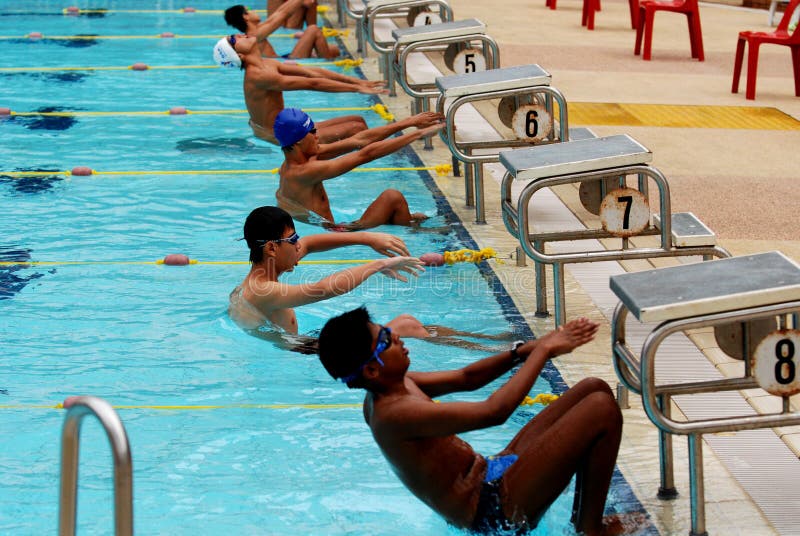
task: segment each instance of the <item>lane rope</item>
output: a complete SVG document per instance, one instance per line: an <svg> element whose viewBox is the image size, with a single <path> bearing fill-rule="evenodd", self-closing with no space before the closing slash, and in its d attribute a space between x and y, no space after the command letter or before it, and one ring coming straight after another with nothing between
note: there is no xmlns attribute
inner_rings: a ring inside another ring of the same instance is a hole
<svg viewBox="0 0 800 536"><path fill-rule="evenodd" d="M142 404L128 405L111 405L115 409L146 409L168 411L191 411L229 409L270 409L274 410L297 409L307 409L318 410L352 408L361 408L363 403L346 403L316 404L289 403L285 404L238 404L216 405L146 405ZM558 395L547 393L541 393L533 397L528 396L520 403L520 407L537 404L546 405L557 399ZM0 409L64 409L63 403L54 404L8 404L0 405Z"/></svg>
<svg viewBox="0 0 800 536"><path fill-rule="evenodd" d="M17 112L9 109L7 116L30 117L104 117L127 116L164 116L187 115L239 115L248 113L247 109L190 110L182 107L179 114L170 110L158 111L68 111L42 112ZM385 106L381 104L376 104L371 106L349 107L332 107L302 108L307 112L330 112L353 111L371 111L384 118L389 114Z"/></svg>
<svg viewBox="0 0 800 536"><path fill-rule="evenodd" d="M49 35L36 32L22 35L0 35L0 40L18 40L22 39L37 40L133 40L156 39L199 39L218 40L228 35L214 34L190 34L184 35L167 32L160 34L124 35ZM269 38L294 39L294 33L282 33L280 34L272 34Z"/></svg>
<svg viewBox="0 0 800 536"><path fill-rule="evenodd" d="M0 68L0 72L46 72L69 71L138 71L131 66L91 66L37 67L4 67ZM363 58L351 59L347 58L338 60L328 61L317 61L313 59L295 59L289 60L300 64L313 66L332 65L347 68L359 66L363 63ZM220 69L219 65L179 65L149 66L145 70L169 70L192 69Z"/></svg>
<svg viewBox="0 0 800 536"><path fill-rule="evenodd" d="M194 170L139 170L99 171L90 169L86 176L140 176L163 175L231 175L254 174L269 174L274 175L278 173L279 167L270 169ZM452 171L452 164L442 164L431 166L385 167L359 167L350 171L356 173L392 171L433 171L439 176L448 176ZM68 177L77 176L84 176L68 170L55 170L53 171L0 171L0 177L7 177L14 178L64 176Z"/></svg>
<svg viewBox="0 0 800 536"><path fill-rule="evenodd" d="M165 265L163 258L153 261L0 261L0 267L5 266L76 266L123 265ZM329 259L327 260L303 260L298 263L302 265L326 265L349 264L363 264L371 262L377 259ZM189 265L248 265L250 261L201 261L194 259L190 259Z"/></svg>

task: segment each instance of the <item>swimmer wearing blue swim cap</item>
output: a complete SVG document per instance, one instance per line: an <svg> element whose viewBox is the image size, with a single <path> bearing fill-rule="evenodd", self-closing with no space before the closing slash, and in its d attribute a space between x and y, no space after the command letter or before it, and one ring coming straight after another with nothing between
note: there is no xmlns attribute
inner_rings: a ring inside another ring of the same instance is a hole
<svg viewBox="0 0 800 536"><path fill-rule="evenodd" d="M275 136L282 148L286 148L300 141L309 133L316 133L315 124L308 114L297 108L286 108L277 114L273 127Z"/></svg>

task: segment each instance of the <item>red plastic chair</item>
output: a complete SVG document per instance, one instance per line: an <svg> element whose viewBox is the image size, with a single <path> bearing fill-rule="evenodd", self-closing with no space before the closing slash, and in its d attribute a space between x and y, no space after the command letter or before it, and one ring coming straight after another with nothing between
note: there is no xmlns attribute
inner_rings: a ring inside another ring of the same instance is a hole
<svg viewBox="0 0 800 536"><path fill-rule="evenodd" d="M644 0L640 3L637 24L637 31L635 49L635 55L640 55L642 40L644 35L644 45L643 60L651 60L651 50L654 15L656 11L666 11L686 14L688 24L691 48L691 56L703 62L704 57L698 0L670 0L666 1L652 0Z"/></svg>
<svg viewBox="0 0 800 536"><path fill-rule="evenodd" d="M785 11L775 32L764 32L744 31L739 33L733 74L732 93L738 93L739 84L743 61L745 44L749 42L748 64L746 90L746 99L755 100L755 95L759 48L761 44L767 43L788 46L791 50L795 87L795 95L800 97L800 23L791 34L787 31L793 11L800 5L800 0L792 0Z"/></svg>
<svg viewBox="0 0 800 536"><path fill-rule="evenodd" d="M583 0L582 21L582 26L586 26L590 30L594 30L594 16L596 11L601 11L600 0ZM628 0L631 19L631 29L637 29L638 0ZM547 5L555 4L556 0L547 0Z"/></svg>

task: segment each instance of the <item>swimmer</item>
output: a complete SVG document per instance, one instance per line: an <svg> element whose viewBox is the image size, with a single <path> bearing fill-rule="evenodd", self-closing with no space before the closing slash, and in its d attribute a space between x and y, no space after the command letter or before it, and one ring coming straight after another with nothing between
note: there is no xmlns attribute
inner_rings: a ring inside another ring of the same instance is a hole
<svg viewBox="0 0 800 536"><path fill-rule="evenodd" d="M284 109L283 91L309 90L338 93L343 92L352 92L366 94L386 94L385 83L381 81L369 81L341 74L323 68L297 65L262 57L258 37L240 34L223 37L214 45L213 56L218 64L225 67L239 67L245 71L243 87L245 103L249 114L249 123L255 136L278 146L273 130L273 124L278 113ZM359 115L347 115L320 122L318 126L321 140L327 143L343 139L368 128L365 120Z"/></svg>
<svg viewBox="0 0 800 536"><path fill-rule="evenodd" d="M285 160L279 169L279 187L276 193L278 205L290 212L295 219L308 223L314 223L316 218L326 222L324 226L337 230L354 229L365 229L385 224L410 226L427 218L423 213L411 213L403 193L393 189L386 190L373 201L358 220L347 224L335 223L323 181L338 177L359 166L392 153L425 136L431 135L444 127L443 115L432 112L424 112L400 121L363 131L346 139L332 143L321 142L316 125L306 113L296 108L288 108L278 113L273 130L284 152ZM410 127L417 127L412 131L393 138L393 134Z"/></svg>
<svg viewBox="0 0 800 536"><path fill-rule="evenodd" d="M294 222L289 214L277 207L263 206L252 211L244 223L244 237L250 250L251 269L244 281L230 293L228 313L233 321L250 334L276 342L276 333L290 337L282 337L291 349L305 353L313 352L316 348L315 339L299 335L294 308L328 299L349 292L371 276L379 273L388 277L406 282L408 276L416 276L424 270L421 260L409 256L409 250L400 238L388 234L371 232L341 233L328 233L299 237L295 231ZM350 245L364 245L387 257L337 272L319 281L293 285L281 283L277 280L284 273L293 271L299 260L307 255ZM425 326L411 315L403 314L388 323L396 332L408 337L425 338L437 343L476 347L481 346L454 337L467 337L498 340L507 339L507 335L489 335L466 333L439 326Z"/></svg>
<svg viewBox="0 0 800 536"><path fill-rule="evenodd" d="M589 536L619 534L641 528L642 514L602 517L621 437L622 416L609 386L598 378L586 378L567 391L524 426L501 452L491 457L484 457L456 435L504 423L526 396L548 360L570 352L593 339L599 326L586 319L574 320L539 339L516 343L513 349L482 359L456 371L408 372L410 360L400 335L389 327L373 323L366 309L362 307L329 320L321 331L319 341L320 360L328 373L353 388L366 389L363 414L383 455L408 489L453 525L480 533L517 533L532 529L574 476L578 475L571 521L579 533ZM433 397L481 388L516 367L520 369L486 400L474 402L444 401L434 404Z"/></svg>
<svg viewBox="0 0 800 536"><path fill-rule="evenodd" d="M293 8L290 15L284 25L287 29L302 29L304 24L308 27L317 25L317 0L302 0L299 6ZM269 16L274 13L283 6L292 1L290 0L267 0L267 12Z"/></svg>
<svg viewBox="0 0 800 536"><path fill-rule="evenodd" d="M265 21L261 22L260 18L257 13L249 10L243 5L235 5L226 10L224 16L226 23L245 34L257 37L262 55L271 58L279 57L267 37L284 24L288 17L296 10L302 7L303 0L288 0L272 13ZM318 25L309 25L294 47L292 52L282 57L291 59L308 58L314 55L321 58L332 59L340 55L340 49L335 45L329 44Z"/></svg>

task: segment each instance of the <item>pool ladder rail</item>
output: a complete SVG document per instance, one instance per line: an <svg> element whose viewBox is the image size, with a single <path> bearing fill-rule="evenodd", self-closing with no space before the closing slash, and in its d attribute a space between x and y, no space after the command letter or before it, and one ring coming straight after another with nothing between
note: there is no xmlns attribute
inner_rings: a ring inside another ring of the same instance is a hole
<svg viewBox="0 0 800 536"><path fill-rule="evenodd" d="M74 536L76 528L78 463L79 459L79 441L81 422L86 415L93 414L99 420L109 439L112 452L114 472L115 530L116 536L133 536L132 458L126 431L117 413L107 401L91 396L73 396L66 399L62 405L67 411L62 431L60 493L59 500L59 536Z"/></svg>

